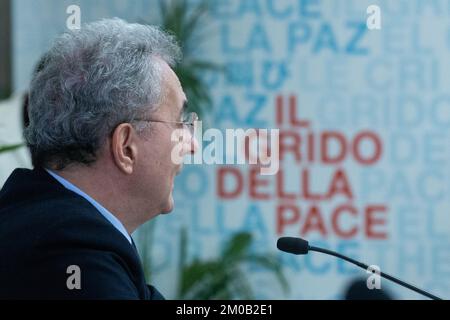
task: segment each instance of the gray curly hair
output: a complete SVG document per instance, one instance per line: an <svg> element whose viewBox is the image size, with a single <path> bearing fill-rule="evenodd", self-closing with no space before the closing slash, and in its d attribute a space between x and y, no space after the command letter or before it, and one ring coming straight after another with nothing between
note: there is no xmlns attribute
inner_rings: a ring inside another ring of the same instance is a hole
<svg viewBox="0 0 450 320"><path fill-rule="evenodd" d="M29 112L30 124L26 129L24 135L31 152L33 165L37 167L51 166L61 170L71 163L89 164L96 161L97 153L115 127L120 123L133 121L155 111L163 98L161 64L161 59L173 67L181 59L181 51L174 38L156 27L137 24L130 24L117 18L103 20L85 25L79 30L74 30L60 36L41 61L40 65L31 82L29 100Z"/></svg>

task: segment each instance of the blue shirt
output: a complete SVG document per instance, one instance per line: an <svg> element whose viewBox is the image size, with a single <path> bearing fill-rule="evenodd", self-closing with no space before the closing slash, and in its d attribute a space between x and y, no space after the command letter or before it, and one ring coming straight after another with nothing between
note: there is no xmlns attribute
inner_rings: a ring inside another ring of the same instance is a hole
<svg viewBox="0 0 450 320"><path fill-rule="evenodd" d="M71 183L50 170L46 169L46 171L67 189L72 191L76 193L84 198L94 206L113 226L126 237L128 241L132 244L132 240L130 236L121 222L110 212L100 204L88 195Z"/></svg>

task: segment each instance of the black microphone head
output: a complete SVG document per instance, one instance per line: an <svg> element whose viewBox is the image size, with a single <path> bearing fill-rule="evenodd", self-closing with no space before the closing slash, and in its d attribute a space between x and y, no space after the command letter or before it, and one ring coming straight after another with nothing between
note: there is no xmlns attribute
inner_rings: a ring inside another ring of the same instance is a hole
<svg viewBox="0 0 450 320"><path fill-rule="evenodd" d="M300 238L290 237L282 237L278 239L277 244L277 248L282 251L287 252L292 254L301 255L307 254L309 250L309 245L308 241L305 240Z"/></svg>

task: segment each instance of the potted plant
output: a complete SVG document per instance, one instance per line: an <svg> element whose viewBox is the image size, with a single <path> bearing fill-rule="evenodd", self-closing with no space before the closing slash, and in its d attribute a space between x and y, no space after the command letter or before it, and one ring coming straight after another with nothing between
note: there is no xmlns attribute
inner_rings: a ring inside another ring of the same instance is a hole
<svg viewBox="0 0 450 320"><path fill-rule="evenodd" d="M274 275L285 293L289 289L287 281L282 272L282 267L280 262L276 259L275 255L267 254L256 254L251 252L252 234L245 232L240 232L236 233L224 244L223 248L218 257L209 260L203 261L196 259L187 264L187 248L188 238L185 230L182 230L180 240L179 276L178 299L201 300L205 300L218 299L222 300L239 299L249 300L255 298L248 276L244 270L245 266L253 265L271 271Z"/></svg>

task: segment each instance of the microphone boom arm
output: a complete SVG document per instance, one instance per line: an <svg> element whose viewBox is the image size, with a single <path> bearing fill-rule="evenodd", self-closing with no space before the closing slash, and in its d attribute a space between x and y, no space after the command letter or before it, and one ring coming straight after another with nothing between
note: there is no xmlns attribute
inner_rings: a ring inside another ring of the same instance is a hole
<svg viewBox="0 0 450 320"><path fill-rule="evenodd" d="M381 276L402 286L406 287L433 300L442 300L442 299L434 295L416 287L412 285L402 281L386 273L380 272ZM337 257L360 267L366 270L370 267L365 264L345 256L333 251L313 246L308 246L309 250L323 253Z"/></svg>

